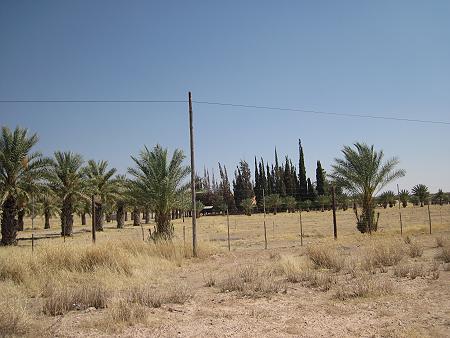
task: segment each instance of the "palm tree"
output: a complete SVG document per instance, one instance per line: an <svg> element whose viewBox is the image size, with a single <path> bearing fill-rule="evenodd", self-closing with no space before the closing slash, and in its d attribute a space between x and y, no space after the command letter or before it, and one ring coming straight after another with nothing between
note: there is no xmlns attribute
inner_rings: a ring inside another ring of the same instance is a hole
<svg viewBox="0 0 450 338"><path fill-rule="evenodd" d="M247 198L242 200L241 205L243 208L245 215L250 216L251 216L253 207L254 207L253 203L253 199L251 198Z"/></svg>
<svg viewBox="0 0 450 338"><path fill-rule="evenodd" d="M108 161L99 161L89 160L87 167L83 168L82 172L87 180L87 190L90 195L96 195L99 197L99 201L95 203L95 225L96 231L103 231L103 219L106 202L111 204L117 193L117 188L116 183L113 179L114 174L116 173L116 169L114 168L108 170Z"/></svg>
<svg viewBox="0 0 450 338"><path fill-rule="evenodd" d="M81 155L70 152L62 152L58 151L54 153L54 158L52 162L50 181L50 187L58 197L61 207L60 215L61 219L61 235L67 236L71 236L73 231L73 215L76 203L78 199L87 198L84 194L85 184L83 180L83 175L81 171L83 160Z"/></svg>
<svg viewBox="0 0 450 338"><path fill-rule="evenodd" d="M441 207L443 204L443 202L445 198L445 195L443 191L441 190L443 189L439 189L437 193L434 195L434 199Z"/></svg>
<svg viewBox="0 0 450 338"><path fill-rule="evenodd" d="M76 212L81 219L81 225L85 225L87 224L86 219L86 214L91 215L92 209L91 200L87 198L83 198L78 200L74 207Z"/></svg>
<svg viewBox="0 0 450 338"><path fill-rule="evenodd" d="M429 193L428 187L422 184L418 184L413 187L412 190L413 195L414 195L419 199L420 205L422 208L424 205L424 201L425 203L428 199L430 194Z"/></svg>
<svg viewBox="0 0 450 338"><path fill-rule="evenodd" d="M37 206L39 210L44 216L44 229L50 229L50 218L56 215L59 209L57 203L57 197L52 190L46 187L38 194Z"/></svg>
<svg viewBox="0 0 450 338"><path fill-rule="evenodd" d="M144 205L149 203L155 213L156 231L154 238L162 237L168 239L173 236L173 228L170 222L172 209L176 208L180 195L187 190L189 184L183 184L184 180L190 171L189 167L183 165L184 156L182 151L177 149L174 152L171 159L168 158L168 153L167 149L163 149L160 145L156 145L151 152L146 146L140 153L138 158L131 156L137 167L128 169L129 174L134 178L132 181L132 188L142 200Z"/></svg>
<svg viewBox="0 0 450 338"><path fill-rule="evenodd" d="M127 196L126 195L128 187L127 184L127 180L125 176L126 175L118 175L116 178L115 182L117 191L117 194L115 202L116 210L116 216L117 228L123 228L124 226L125 221L126 205L126 200Z"/></svg>
<svg viewBox="0 0 450 338"><path fill-rule="evenodd" d="M282 202L281 198L279 194L271 194L266 197L266 204L268 208L273 210L273 214L276 215L277 213L278 208L281 206Z"/></svg>
<svg viewBox="0 0 450 338"><path fill-rule="evenodd" d="M36 134L29 135L28 130L18 127L13 131L6 127L2 127L0 139L0 200L2 207L1 230L2 236L1 245L13 245L17 243L16 237L17 233L18 197L28 193L30 184L36 183L46 178L48 171L49 160L43 157L40 152L32 152L32 148L37 144L38 138Z"/></svg>
<svg viewBox="0 0 450 338"><path fill-rule="evenodd" d="M295 208L297 203L294 197L290 196L288 196L284 198L284 204L286 205L288 212L295 212Z"/></svg>
<svg viewBox="0 0 450 338"><path fill-rule="evenodd" d="M405 170L394 170L399 163L398 159L395 157L383 162L384 154L382 150L376 152L373 147L363 143L356 143L352 149L350 146L345 146L342 151L344 158L340 159L336 158L335 162L332 166L333 171L330 177L341 187L349 192L359 196L362 207L362 214L357 223L358 229L362 232L370 232L375 229L374 222L374 196L389 183L405 175Z"/></svg>
<svg viewBox="0 0 450 338"><path fill-rule="evenodd" d="M399 198L399 202L401 202L403 207L406 208L409 200L410 199L410 195L408 191L404 189L400 191Z"/></svg>
<svg viewBox="0 0 450 338"><path fill-rule="evenodd" d="M380 193L379 200L378 198L380 204L386 209L389 204L389 207L393 207L395 204L395 195L393 191L386 191L381 194Z"/></svg>

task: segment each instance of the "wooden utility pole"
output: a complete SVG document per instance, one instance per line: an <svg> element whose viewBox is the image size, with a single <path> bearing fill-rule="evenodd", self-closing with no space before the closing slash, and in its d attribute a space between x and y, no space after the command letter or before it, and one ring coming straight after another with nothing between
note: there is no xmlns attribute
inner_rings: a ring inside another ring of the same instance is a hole
<svg viewBox="0 0 450 338"><path fill-rule="evenodd" d="M190 139L190 144L191 166L191 186L192 208L192 230L193 252L193 256L197 258L197 245L196 222L196 200L195 183L194 146L193 120L192 101L192 96L191 92L188 93L189 105L189 117Z"/></svg>
<svg viewBox="0 0 450 338"><path fill-rule="evenodd" d="M95 199L93 194L92 197L92 203L91 208L92 208L91 212L92 228L92 241L95 245L96 240L96 236L95 221Z"/></svg>
<svg viewBox="0 0 450 338"><path fill-rule="evenodd" d="M265 193L263 188L263 204L264 220L264 233L265 245L265 249L267 249L267 239L266 222L266 212L265 197Z"/></svg>
<svg viewBox="0 0 450 338"><path fill-rule="evenodd" d="M336 240L337 238L337 230L336 213L336 204L335 191L335 187L333 184L332 189L332 201L333 219L334 239Z"/></svg>
<svg viewBox="0 0 450 338"><path fill-rule="evenodd" d="M401 235L402 237L402 228L403 228L402 224L402 220L401 207L400 194L399 185L397 184L398 195L399 211L400 230Z"/></svg>
<svg viewBox="0 0 450 338"><path fill-rule="evenodd" d="M228 248L229 252L231 250L230 243L230 228L229 219L229 215L228 206L226 211L227 213L227 232L228 244Z"/></svg>

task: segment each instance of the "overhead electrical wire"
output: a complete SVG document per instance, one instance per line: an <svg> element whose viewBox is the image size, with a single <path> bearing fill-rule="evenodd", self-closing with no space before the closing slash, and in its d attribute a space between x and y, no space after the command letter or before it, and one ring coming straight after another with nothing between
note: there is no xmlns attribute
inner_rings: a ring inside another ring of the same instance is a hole
<svg viewBox="0 0 450 338"><path fill-rule="evenodd" d="M209 105L231 107L249 109L256 109L278 111L285 111L307 113L311 114L357 118L363 118L385 120L390 120L402 122L408 122L428 124L450 125L450 122L446 121L430 120L424 119L406 118L391 116L387 116L367 114L340 113L336 112L284 107L258 105L238 104L234 103L193 100L192 103L203 105ZM111 100L89 99L9 99L0 100L0 103L188 103L188 100L152 100L144 99L140 100L118 99Z"/></svg>

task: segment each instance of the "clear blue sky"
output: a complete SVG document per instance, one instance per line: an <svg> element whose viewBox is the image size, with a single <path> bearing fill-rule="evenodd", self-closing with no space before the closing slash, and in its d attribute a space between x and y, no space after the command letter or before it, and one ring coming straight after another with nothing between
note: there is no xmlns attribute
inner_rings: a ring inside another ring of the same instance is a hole
<svg viewBox="0 0 450 338"><path fill-rule="evenodd" d="M2 1L0 5L0 99L186 99L190 89L195 100L202 100L311 109L342 113L365 114L450 121L450 1L158 1ZM387 156L398 155L408 175L399 181L401 187L408 188L417 183L427 184L434 192L438 187L450 192L450 126L323 116L302 113L194 105L198 169L217 167L218 160L225 163L231 175L240 158L252 163L255 155L272 160L275 145L281 158L287 153L298 163L297 139L301 138L304 146L308 176L314 176L315 161L320 159L326 170L345 144L361 140L384 150ZM39 149L49 156L55 150L71 150L82 153L86 159L106 159L122 173L131 164L130 155L137 154L144 144L152 146L158 143L170 148L189 149L187 104L5 104L0 105L0 124L12 127L21 125L40 135Z"/></svg>

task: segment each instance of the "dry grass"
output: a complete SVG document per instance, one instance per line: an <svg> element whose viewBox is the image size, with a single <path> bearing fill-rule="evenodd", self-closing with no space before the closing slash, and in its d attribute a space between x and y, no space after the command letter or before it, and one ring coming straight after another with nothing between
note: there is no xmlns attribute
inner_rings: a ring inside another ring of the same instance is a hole
<svg viewBox="0 0 450 338"><path fill-rule="evenodd" d="M338 272L344 267L345 261L339 253L337 249L329 245L323 244L317 245L312 245L307 248L306 252L308 256L313 263L315 267L329 269Z"/></svg>
<svg viewBox="0 0 450 338"><path fill-rule="evenodd" d="M108 307L107 315L109 319L108 322L111 322L115 324L126 324L127 326L131 326L140 323L146 323L147 319L147 315L146 308L142 305L131 303L124 299L117 299L112 302Z"/></svg>
<svg viewBox="0 0 450 338"><path fill-rule="evenodd" d="M444 261L444 263L450 263L450 244L446 245L445 245L441 248L441 252L437 255L437 258Z"/></svg>
<svg viewBox="0 0 450 338"><path fill-rule="evenodd" d="M0 302L0 337L9 337L20 336L24 335L28 333L31 327L32 323L29 315L24 306L18 302L11 299L4 301Z"/></svg>
<svg viewBox="0 0 450 338"><path fill-rule="evenodd" d="M6 257L0 256L0 280L6 281L10 280L17 284L21 283L26 279L27 275L26 267L21 260L15 259L11 257Z"/></svg>
<svg viewBox="0 0 450 338"><path fill-rule="evenodd" d="M350 281L351 284L339 284L336 289L335 293L333 297L341 300L345 300L353 298L368 297L387 295L392 294L394 290L394 286L392 282L388 279L376 279L370 275L363 275L359 277Z"/></svg>
<svg viewBox="0 0 450 338"><path fill-rule="evenodd" d="M400 277L404 278L407 277L411 279L414 279L418 277L426 277L430 276L433 279L439 279L439 271L437 265L433 265L429 267L422 263L413 263L411 264L400 264L394 267L394 274L396 277Z"/></svg>
<svg viewBox="0 0 450 338"><path fill-rule="evenodd" d="M105 308L107 304L109 293L102 285L91 285L87 284L85 285L81 285L77 287L62 287L55 289L48 289L49 294L44 301L43 310L44 313L52 316L61 315L72 310L83 310L92 307L99 309L100 308Z"/></svg>
<svg viewBox="0 0 450 338"><path fill-rule="evenodd" d="M423 247L418 241L414 240L408 244L407 249L408 253L411 258L414 258L421 257L423 253Z"/></svg>
<svg viewBox="0 0 450 338"><path fill-rule="evenodd" d="M170 303L177 304L183 304L192 297L192 293L190 289L185 285L181 284L175 284L171 285L162 285L157 288L146 285L135 286L130 289L128 295L128 300L133 303L139 304L145 306L156 308L161 307L161 305Z"/></svg>
<svg viewBox="0 0 450 338"><path fill-rule="evenodd" d="M386 239L381 240L379 239L372 242L369 246L365 253L363 264L364 269L368 270L372 270L376 268L379 268L396 265L401 261L405 254L405 251L401 241Z"/></svg>
<svg viewBox="0 0 450 338"><path fill-rule="evenodd" d="M439 236L434 239L436 239L436 243L437 247L443 247L447 245L449 241L449 239L443 236Z"/></svg>
<svg viewBox="0 0 450 338"><path fill-rule="evenodd" d="M250 265L246 265L237 269L235 273L229 275L223 280L218 285L221 292L238 292L240 295L255 298L268 296L286 289L282 281L277 281L274 276L275 275L260 272L258 269Z"/></svg>

